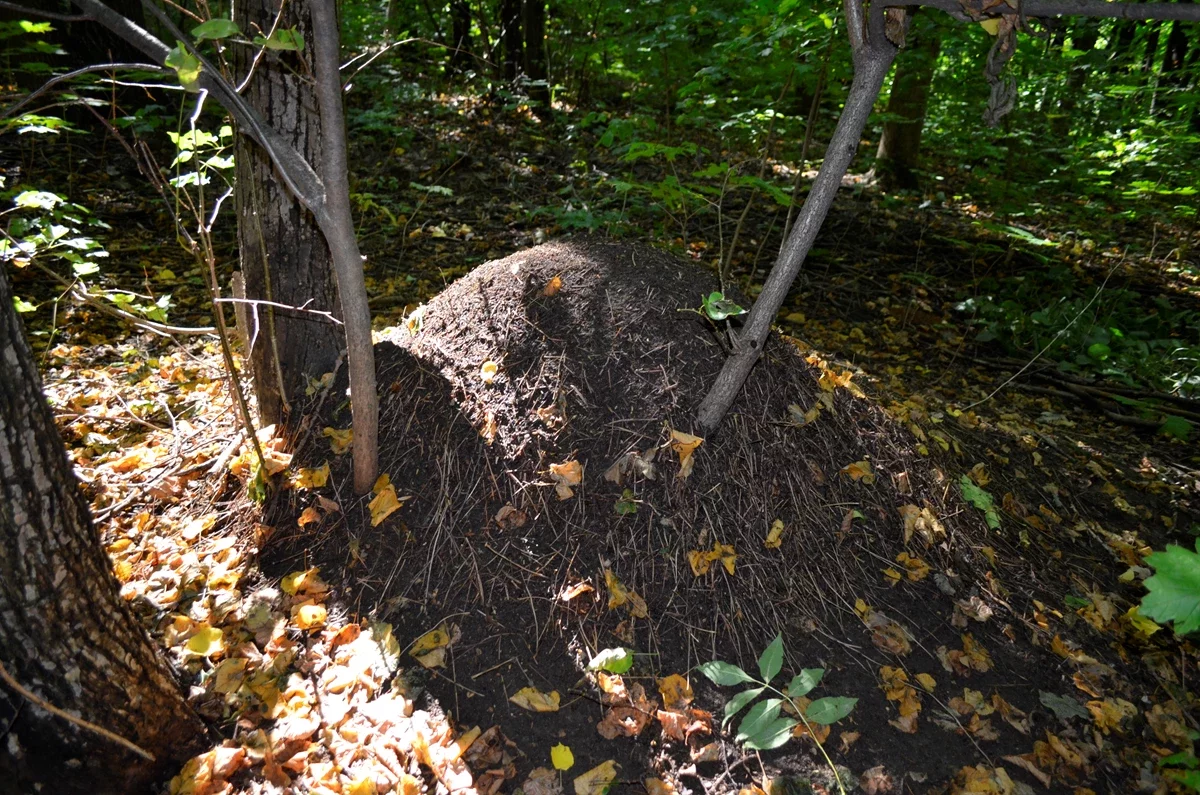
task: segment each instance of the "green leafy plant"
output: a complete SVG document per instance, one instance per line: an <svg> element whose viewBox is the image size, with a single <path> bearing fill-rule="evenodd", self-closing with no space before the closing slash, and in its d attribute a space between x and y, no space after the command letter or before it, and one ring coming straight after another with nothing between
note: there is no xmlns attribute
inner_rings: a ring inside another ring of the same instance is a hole
<svg viewBox="0 0 1200 795"><path fill-rule="evenodd" d="M701 312L713 321L719 321L744 314L748 311L735 302L725 297L723 293L718 291L714 291L702 298Z"/></svg>
<svg viewBox="0 0 1200 795"><path fill-rule="evenodd" d="M960 488L963 498L984 513L985 521L990 529L1000 529L1000 518L994 504L994 500L991 494L977 485L966 475L962 475L960 479Z"/></svg>
<svg viewBox="0 0 1200 795"><path fill-rule="evenodd" d="M1196 553L1178 545L1168 545L1164 551L1152 553L1146 557L1146 562L1155 569L1155 574L1144 581L1148 592L1142 599L1140 613L1161 623L1172 622L1177 635L1183 635L1200 630L1200 539L1196 543Z"/></svg>
<svg viewBox="0 0 1200 795"><path fill-rule="evenodd" d="M781 633L763 651L758 660L760 678L756 678L736 665L722 661L712 661L700 664L697 669L717 686L752 685L728 700L725 707L723 725L727 724L744 709L749 708L739 725L735 741L752 750L766 750L781 747L793 736L793 730L801 723L807 728L834 774L840 792L845 792L836 769L812 729L812 724L830 725L848 716L858 702L856 698L837 696L818 698L802 708L797 700L808 695L822 680L825 670L820 668L804 669L794 676L783 691L770 684L782 670L784 649ZM797 719L783 714L786 704ZM765 694L765 698L750 706L760 696Z"/></svg>

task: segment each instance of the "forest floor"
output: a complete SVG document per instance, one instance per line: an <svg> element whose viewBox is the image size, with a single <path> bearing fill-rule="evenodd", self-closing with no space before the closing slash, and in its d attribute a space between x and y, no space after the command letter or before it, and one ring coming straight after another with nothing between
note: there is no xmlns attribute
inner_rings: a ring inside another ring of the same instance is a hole
<svg viewBox="0 0 1200 795"><path fill-rule="evenodd" d="M1142 296L1145 313L1164 295L1183 311L1200 311L1194 233L1101 222L1081 230L1070 207L1020 219L997 217L982 201L843 191L740 406L720 434L698 443L687 436L689 415L721 361L717 333L690 309L716 284L715 270L745 197L686 221L610 190L606 175L627 169L587 131L465 97L412 98L395 116L422 120L390 140L378 129L354 154L358 216L378 329L386 480L363 500L349 493L341 372L325 383L299 432L259 435L278 490L262 508L247 497L255 456L245 447L214 338L141 335L85 305L55 300L57 289L26 271L14 275L14 292L41 307L25 317L51 400L125 593L185 676L194 706L213 726L213 750L187 763L171 792L419 792L422 787L594 795L615 780L624 791L675 792L902 792L1167 792L1180 787L1167 768L1198 736L1196 648L1137 613L1147 552L1200 533L1200 454L1128 402L1137 392L978 340L969 304L986 280L1065 269L1090 287ZM4 154L11 181L68 194L107 221L111 285L173 295L172 324L210 323L203 278L121 149L89 137L66 144L40 140ZM760 655L778 633L785 643L777 687L805 669L824 671L811 696L793 681L787 710L820 697L831 710L857 703L830 727L814 724L776 751L746 751L721 725L731 688L713 686L694 666L723 659L758 677ZM779 245L781 210L761 201L747 213L733 277L750 294ZM602 240L520 254L444 289L482 263L588 231L661 246L684 259ZM633 648L633 668L618 674L584 670L601 649ZM1025 245L1005 222L1052 246ZM1200 413L1194 401L1174 402L1181 417Z"/></svg>

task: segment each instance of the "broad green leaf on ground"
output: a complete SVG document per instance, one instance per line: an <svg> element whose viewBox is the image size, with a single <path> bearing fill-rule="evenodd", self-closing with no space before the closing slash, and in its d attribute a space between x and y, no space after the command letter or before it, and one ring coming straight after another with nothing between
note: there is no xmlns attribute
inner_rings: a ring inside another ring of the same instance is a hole
<svg viewBox="0 0 1200 795"><path fill-rule="evenodd" d="M1170 545L1162 552L1156 552L1146 556L1146 562L1155 569L1155 574L1144 582L1149 592L1143 597L1140 612L1160 623L1172 620L1176 634L1183 635L1200 630L1200 555L1180 546ZM1200 539L1196 550L1200 553Z"/></svg>
<svg viewBox="0 0 1200 795"><path fill-rule="evenodd" d="M778 634L763 652L758 661L760 672L764 682L770 682L778 674L782 667L783 657L783 642L782 635Z"/></svg>
<svg viewBox="0 0 1200 795"><path fill-rule="evenodd" d="M597 653L591 660L588 665L589 670L602 670L610 673L621 674L626 672L632 667L634 660L634 653L631 649L618 647L605 649Z"/></svg>
<svg viewBox="0 0 1200 795"><path fill-rule="evenodd" d="M819 668L813 669L804 669L792 679L787 689L787 693L789 697L794 698L804 696L817 686L824 674L826 670Z"/></svg>
<svg viewBox="0 0 1200 795"><path fill-rule="evenodd" d="M825 697L812 702L805 711L805 716L809 721L823 725L829 725L834 723L850 714L857 702L858 698L844 697Z"/></svg>
<svg viewBox="0 0 1200 795"><path fill-rule="evenodd" d="M1000 525L1000 517L994 506L992 495L975 484L966 474L960 478L960 486L963 498L969 502L978 509L984 512L986 524L992 529L998 529Z"/></svg>
<svg viewBox="0 0 1200 795"><path fill-rule="evenodd" d="M737 666L723 661L709 661L696 666L698 670L715 684L723 686L727 686L756 681L751 676Z"/></svg>

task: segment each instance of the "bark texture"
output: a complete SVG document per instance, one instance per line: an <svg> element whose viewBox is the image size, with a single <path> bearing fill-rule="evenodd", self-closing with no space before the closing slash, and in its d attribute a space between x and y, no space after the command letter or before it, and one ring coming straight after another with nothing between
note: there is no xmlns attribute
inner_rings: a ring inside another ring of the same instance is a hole
<svg viewBox="0 0 1200 795"><path fill-rule="evenodd" d="M522 27L522 0L501 0L500 12L501 20L501 38L503 54L503 76L506 81L514 82L521 73L524 63L524 41Z"/></svg>
<svg viewBox="0 0 1200 795"><path fill-rule="evenodd" d="M336 284L329 247L314 218L282 180L266 152L245 134L239 135L236 156L236 204L241 267L248 299L268 300L294 307L340 313ZM260 417L265 424L286 422L293 401L303 400L309 381L331 370L344 344L340 328L318 315L263 306L250 312L251 364ZM265 51L243 96L310 164L321 162L321 125L309 67L300 62L312 52L312 28L306 3L288 3L279 27L298 26L305 36L305 52ZM237 4L241 29L270 31L278 10L277 0L250 0ZM249 48L236 48L238 74L247 74L254 51Z"/></svg>
<svg viewBox="0 0 1200 795"><path fill-rule="evenodd" d="M37 784L49 785L45 792L123 793L142 790L171 773L204 742L205 728L185 701L170 669L124 602L64 450L13 305L6 276L0 268L0 448L0 662L19 683L50 704L124 737L157 757L152 764L109 740L50 714L0 683L0 792L34 792Z"/></svg>
<svg viewBox="0 0 1200 795"><path fill-rule="evenodd" d="M531 100L548 109L550 102L550 93L547 81L548 74L545 44L546 16L546 0L524 0L523 7L525 48L524 53L525 72L531 83L528 90Z"/></svg>
<svg viewBox="0 0 1200 795"><path fill-rule="evenodd" d="M941 43L936 30L927 25L917 36L903 56L897 59L897 66L886 110L889 115L893 114L904 120L885 121L878 149L875 170L882 185L887 189L915 189L920 186L916 170L919 165L920 146L930 90Z"/></svg>

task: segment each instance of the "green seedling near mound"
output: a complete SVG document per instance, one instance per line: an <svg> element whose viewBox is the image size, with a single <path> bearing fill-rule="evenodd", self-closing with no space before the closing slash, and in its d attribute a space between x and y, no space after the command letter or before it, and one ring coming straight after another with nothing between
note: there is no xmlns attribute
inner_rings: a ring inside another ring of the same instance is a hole
<svg viewBox="0 0 1200 795"><path fill-rule="evenodd" d="M816 744L834 776L840 793L846 795L838 772L812 728L812 724L830 725L846 717L855 707L858 699L838 696L819 698L802 709L796 700L807 695L819 684L825 672L822 668L802 669L782 691L770 684L783 668L783 638L779 633L758 658L760 678L755 678L734 664L722 661L711 661L698 665L697 669L718 686L751 685L728 701L725 707L723 725L727 724L740 712L766 692L768 697L753 704L742 719L735 740L748 750L767 750L782 747L793 735L793 730L802 723ZM781 715L785 702L800 720Z"/></svg>

